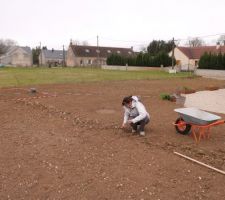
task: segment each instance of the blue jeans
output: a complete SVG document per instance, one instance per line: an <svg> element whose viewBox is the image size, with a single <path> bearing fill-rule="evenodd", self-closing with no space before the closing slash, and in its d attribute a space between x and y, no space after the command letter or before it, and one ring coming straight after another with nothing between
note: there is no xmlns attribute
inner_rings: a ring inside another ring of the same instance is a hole
<svg viewBox="0 0 225 200"><path fill-rule="evenodd" d="M141 132L145 131L144 130L145 125L149 123L150 119L147 117L144 118L144 119L135 123L132 123L130 124L135 131L139 131ZM139 125L139 129L137 130L137 126Z"/></svg>

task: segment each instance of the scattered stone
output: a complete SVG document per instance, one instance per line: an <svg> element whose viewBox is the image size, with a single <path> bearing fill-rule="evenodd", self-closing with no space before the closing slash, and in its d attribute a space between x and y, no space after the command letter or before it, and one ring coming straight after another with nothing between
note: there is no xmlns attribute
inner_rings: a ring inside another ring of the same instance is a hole
<svg viewBox="0 0 225 200"><path fill-rule="evenodd" d="M37 93L37 92L36 88L30 88L30 93Z"/></svg>

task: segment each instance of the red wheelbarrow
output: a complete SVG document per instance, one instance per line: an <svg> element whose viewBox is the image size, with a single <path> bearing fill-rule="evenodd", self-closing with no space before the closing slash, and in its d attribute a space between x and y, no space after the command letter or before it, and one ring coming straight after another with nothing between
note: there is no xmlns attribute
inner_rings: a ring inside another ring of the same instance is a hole
<svg viewBox="0 0 225 200"><path fill-rule="evenodd" d="M175 122L174 125L177 132L181 134L186 135L190 133L191 132L196 142L199 142L201 139L206 137L209 138L210 132L210 128L214 126L224 124L225 122L224 120L221 120L221 117L199 109L195 108L181 108L173 110L179 114L179 116Z"/></svg>

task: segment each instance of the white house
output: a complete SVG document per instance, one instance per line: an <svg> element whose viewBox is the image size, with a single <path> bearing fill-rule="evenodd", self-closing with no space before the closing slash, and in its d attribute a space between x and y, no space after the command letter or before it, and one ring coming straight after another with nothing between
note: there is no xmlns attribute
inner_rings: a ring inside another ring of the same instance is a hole
<svg viewBox="0 0 225 200"><path fill-rule="evenodd" d="M0 57L0 63L5 65L18 66L24 66L24 67L28 66L32 66L33 64L32 52L30 47L26 47L14 46L9 49L8 52Z"/></svg>
<svg viewBox="0 0 225 200"><path fill-rule="evenodd" d="M221 52L221 53L225 53L225 46L221 46L217 45L218 46L210 46L192 47L176 47L174 50L174 56L176 60L176 66L182 70L187 71L191 70L195 70L197 67L198 69L198 65L200 58L205 52L210 53L217 54ZM171 56L172 55L172 51L168 54Z"/></svg>

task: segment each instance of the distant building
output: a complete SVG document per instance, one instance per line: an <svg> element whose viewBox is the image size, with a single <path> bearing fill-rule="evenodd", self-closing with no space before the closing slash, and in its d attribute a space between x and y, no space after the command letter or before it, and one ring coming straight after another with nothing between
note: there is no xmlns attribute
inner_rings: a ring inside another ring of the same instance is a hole
<svg viewBox="0 0 225 200"><path fill-rule="evenodd" d="M32 52L30 47L26 47L14 46L9 49L6 54L2 55L0 58L0 63L5 65L16 66L21 66L25 67L32 66L33 64Z"/></svg>
<svg viewBox="0 0 225 200"><path fill-rule="evenodd" d="M66 51L60 50L53 50L55 49L49 50L43 49L42 48L41 53L39 56L39 64L43 66L49 66L47 67L56 66L63 66L64 60L65 62L66 55Z"/></svg>
<svg viewBox="0 0 225 200"><path fill-rule="evenodd" d="M198 68L198 64L201 56L206 52L208 53L217 54L221 52L223 55L225 52L225 46L221 46L217 45L218 46L210 46L192 47L176 47L174 50L174 54L176 61L176 65L182 70L193 70L197 68ZM168 54L171 56L172 55L172 51Z"/></svg>
<svg viewBox="0 0 225 200"><path fill-rule="evenodd" d="M127 48L107 47L87 46L85 46L73 45L71 43L68 49L66 61L67 65L72 67L77 66L97 66L106 65L107 57L108 57L112 54L117 54L123 56L130 56L134 55L133 49L131 48Z"/></svg>

